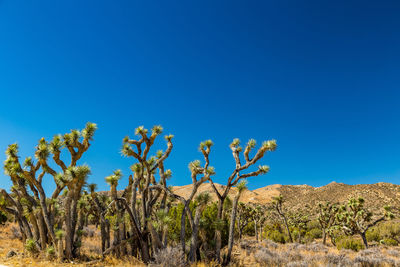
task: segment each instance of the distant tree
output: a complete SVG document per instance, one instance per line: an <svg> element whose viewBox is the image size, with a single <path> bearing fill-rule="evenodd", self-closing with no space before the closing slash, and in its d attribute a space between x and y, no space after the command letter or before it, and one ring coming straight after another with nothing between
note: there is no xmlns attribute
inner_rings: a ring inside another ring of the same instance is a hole
<svg viewBox="0 0 400 267"><path fill-rule="evenodd" d="M289 225L288 219L286 213L283 208L282 206L284 202L284 199L282 195L280 195L278 196L273 198L273 200L272 204L274 208L283 222L286 228L287 234L289 238L290 242L294 242L293 241L292 235L290 230Z"/></svg>
<svg viewBox="0 0 400 267"><path fill-rule="evenodd" d="M264 224L267 218L267 212L266 208L260 205L254 205L256 206L251 209L253 209L252 216L251 216L253 220L254 224L255 235L257 243L259 240L259 235L261 238L263 224Z"/></svg>
<svg viewBox="0 0 400 267"><path fill-rule="evenodd" d="M302 238L302 237L306 232L307 228L307 224L311 221L308 215L306 215L304 211L297 211L295 212L288 213L288 222L289 226L293 229L295 229L295 231L293 231L293 235L296 235L297 232L297 242L301 244Z"/></svg>
<svg viewBox="0 0 400 267"><path fill-rule="evenodd" d="M319 203L318 206L318 221L320 225L322 232L322 234L323 244L326 245L326 237L330 230L336 223L336 216L339 210L339 208L337 204L331 204L330 202L327 202L323 203Z"/></svg>
<svg viewBox="0 0 400 267"><path fill-rule="evenodd" d="M254 210L251 206L241 202L238 203L237 214L237 224L239 235L239 239L243 238L242 237L243 231L248 224L253 221L253 218Z"/></svg>
<svg viewBox="0 0 400 267"><path fill-rule="evenodd" d="M366 248L368 248L368 244L367 240L366 235L367 230L381 222L387 219L392 219L394 216L389 206L385 206L383 215L377 217L370 211L365 207L365 201L361 196L357 199L353 198L349 199L347 204L341 206L337 215L337 219L343 232L347 235L351 235L358 234L360 235Z"/></svg>

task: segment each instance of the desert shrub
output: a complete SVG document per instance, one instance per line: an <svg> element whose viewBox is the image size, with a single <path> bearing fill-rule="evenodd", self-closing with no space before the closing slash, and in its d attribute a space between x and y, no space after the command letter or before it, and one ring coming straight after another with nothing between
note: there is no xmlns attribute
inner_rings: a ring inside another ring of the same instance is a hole
<svg viewBox="0 0 400 267"><path fill-rule="evenodd" d="M357 254L360 256L381 256L381 252L378 248L374 247L376 248L371 248L363 250L362 250Z"/></svg>
<svg viewBox="0 0 400 267"><path fill-rule="evenodd" d="M372 242L374 241L379 242L381 240L381 236L379 232L379 229L377 228L371 228L373 229L369 229L366 233L366 237L368 242Z"/></svg>
<svg viewBox="0 0 400 267"><path fill-rule="evenodd" d="M326 266L348 266L353 266L352 262L350 259L350 258L343 254L327 254L325 257L324 261L326 264Z"/></svg>
<svg viewBox="0 0 400 267"><path fill-rule="evenodd" d="M181 249L176 247L167 247L167 248L160 250L156 253L154 255L154 264L165 267L176 267L185 266L185 256Z"/></svg>
<svg viewBox="0 0 400 267"><path fill-rule="evenodd" d="M398 245L398 241L391 238L386 238L384 239L383 239L379 242L382 244L389 246L396 246Z"/></svg>
<svg viewBox="0 0 400 267"><path fill-rule="evenodd" d="M294 251L303 250L305 246L305 245L295 242L296 243L288 243L286 246L288 251L289 250L296 250Z"/></svg>
<svg viewBox="0 0 400 267"><path fill-rule="evenodd" d="M394 249L390 249L386 251L387 254L394 257L400 257L400 251Z"/></svg>
<svg viewBox="0 0 400 267"><path fill-rule="evenodd" d="M290 251L286 251L282 253L281 257L285 258L288 262L295 262L302 261L304 258L302 254L297 250L292 250Z"/></svg>
<svg viewBox="0 0 400 267"><path fill-rule="evenodd" d="M47 256L49 259L53 259L55 257L56 253L56 252L53 246L49 246L46 251Z"/></svg>
<svg viewBox="0 0 400 267"><path fill-rule="evenodd" d="M256 240L242 240L240 243L240 247L243 249L251 249L255 248L256 243L257 244Z"/></svg>
<svg viewBox="0 0 400 267"><path fill-rule="evenodd" d="M278 248L278 244L275 242L271 240L267 239L263 241L263 243L266 247L275 249Z"/></svg>
<svg viewBox="0 0 400 267"><path fill-rule="evenodd" d="M320 243L311 243L313 244L306 245L304 248L305 250L315 252L327 252L328 250L326 246Z"/></svg>
<svg viewBox="0 0 400 267"><path fill-rule="evenodd" d="M338 241L337 240L336 246L339 250L344 249L349 249L354 251L358 251L364 248L364 246L361 240L356 239L348 237L347 238L343 238Z"/></svg>
<svg viewBox="0 0 400 267"><path fill-rule="evenodd" d="M265 234L265 238L271 240L276 243L279 243L284 244L286 241L285 235L277 230L272 230L270 231L266 231Z"/></svg>
<svg viewBox="0 0 400 267"><path fill-rule="evenodd" d="M385 257L379 254L375 255L370 255L366 256L358 255L354 258L354 264L362 267L389 266L395 266L395 262L393 259Z"/></svg>
<svg viewBox="0 0 400 267"><path fill-rule="evenodd" d="M261 248L256 252L254 256L257 263L261 264L263 266L283 266L286 261L286 259L279 254L271 251L265 248Z"/></svg>
<svg viewBox="0 0 400 267"><path fill-rule="evenodd" d="M25 248L28 253L32 255L35 254L39 253L38 252L35 240L31 239L27 239L25 244Z"/></svg>
<svg viewBox="0 0 400 267"><path fill-rule="evenodd" d="M312 241L318 238L321 238L322 236L322 230L318 228L314 228L306 232L305 237L306 240Z"/></svg>
<svg viewBox="0 0 400 267"><path fill-rule="evenodd" d="M242 234L245 235L251 236L255 236L255 228L254 228L255 226L254 221L249 222L248 224L243 230Z"/></svg>
<svg viewBox="0 0 400 267"><path fill-rule="evenodd" d="M398 223L391 222L387 222L379 226L378 227L381 237L381 239L387 238L396 239L400 236L400 224Z"/></svg>

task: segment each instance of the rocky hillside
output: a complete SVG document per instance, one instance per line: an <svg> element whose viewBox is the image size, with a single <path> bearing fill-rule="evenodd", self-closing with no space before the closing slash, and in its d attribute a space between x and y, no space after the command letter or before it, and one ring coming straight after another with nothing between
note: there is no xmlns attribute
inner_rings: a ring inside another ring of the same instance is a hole
<svg viewBox="0 0 400 267"><path fill-rule="evenodd" d="M350 185L333 182L329 184L321 187L314 187L306 185L272 185L257 189L252 191L248 189L242 196L240 201L248 203L256 203L266 205L271 202L272 198L281 194L285 197L285 206L291 209L300 209L308 205L315 208L320 201L326 201L342 203L346 202L351 197L356 197L361 196L365 198L366 204L374 210L379 210L385 205L390 205L396 208L400 208L400 185L386 183L366 184ZM192 186L187 184L186 186L175 186L173 189L176 194L186 197L190 194ZM214 200L215 198L210 183L205 183L199 188L198 192L209 191ZM217 185L218 189L223 189L223 185ZM236 191L232 189L231 198Z"/></svg>

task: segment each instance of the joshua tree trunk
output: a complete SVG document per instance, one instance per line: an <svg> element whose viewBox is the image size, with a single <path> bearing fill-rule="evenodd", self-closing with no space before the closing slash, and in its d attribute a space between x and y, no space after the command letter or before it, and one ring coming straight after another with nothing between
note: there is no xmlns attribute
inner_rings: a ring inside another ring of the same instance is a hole
<svg viewBox="0 0 400 267"><path fill-rule="evenodd" d="M256 241L258 242L259 241L258 238L258 234L257 221L254 221L255 229L255 233Z"/></svg>
<svg viewBox="0 0 400 267"><path fill-rule="evenodd" d="M230 222L229 232L228 247L228 252L224 262L223 265L227 265L230 263L231 257L234 241L234 233L236 218L237 214L237 210L239 199L243 191L246 189L245 182L240 182L237 187L238 191L236 196L235 197L233 202L231 215Z"/></svg>
<svg viewBox="0 0 400 267"><path fill-rule="evenodd" d="M366 236L366 232L360 232L360 236L361 236L366 249L368 248L368 244Z"/></svg>
<svg viewBox="0 0 400 267"><path fill-rule="evenodd" d="M240 196L239 193L234 199L231 215L230 221L229 232L228 247L228 251L227 255L225 259L225 263L222 265L226 265L230 262L231 258L231 255L233 247L234 239L234 231L236 218L238 201Z"/></svg>
<svg viewBox="0 0 400 267"><path fill-rule="evenodd" d="M219 263L220 261L220 253L222 245L222 233L218 226L215 233L216 237L216 258ZM224 220L223 219L223 205L225 198L219 198L218 203L218 210L217 219L220 221Z"/></svg>
<svg viewBox="0 0 400 267"><path fill-rule="evenodd" d="M198 207L196 210L194 221L193 229L192 230L191 243L189 256L189 260L192 262L198 261L197 260L196 253L198 245L197 243L198 241L198 235L200 220L203 209L204 208Z"/></svg>
<svg viewBox="0 0 400 267"><path fill-rule="evenodd" d="M326 245L326 229L324 228L323 227L322 232L323 245Z"/></svg>
<svg viewBox="0 0 400 267"><path fill-rule="evenodd" d="M282 215L284 222L287 232L287 233L289 237L290 242L293 243L293 239L291 234L287 220L285 215Z"/></svg>

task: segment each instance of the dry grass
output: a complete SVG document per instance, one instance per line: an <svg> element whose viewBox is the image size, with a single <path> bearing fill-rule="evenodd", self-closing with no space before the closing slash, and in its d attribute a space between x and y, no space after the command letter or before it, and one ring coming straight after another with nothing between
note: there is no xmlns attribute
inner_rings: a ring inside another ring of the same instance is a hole
<svg viewBox="0 0 400 267"><path fill-rule="evenodd" d="M357 253L349 250L338 251L335 247L329 246L325 246L320 243L314 243L305 245L295 243L283 245L266 240L258 242L252 239L245 239L234 246L232 266L286 266L290 267L301 266L340 266L344 267L349 266L371 267L386 266L400 266L400 247L376 247L361 251ZM94 232L94 236L89 236L84 238L81 252L84 257L73 262L58 262L47 259L45 255L41 255L37 257L31 257L25 253L22 242L15 238L15 234L13 234L13 223L0 227L0 263L9 266L39 266L43 267L66 266L147 266L133 257L129 257L121 259L117 259L113 257L108 257L101 261L100 254L100 237L97 230L91 227ZM183 266L179 249L170 249L159 254L156 261L149 266L171 266L176 267ZM10 258L5 257L10 250L17 252L17 255ZM200 263L195 266L219 266L214 263ZM222 253L227 253L224 249Z"/></svg>

